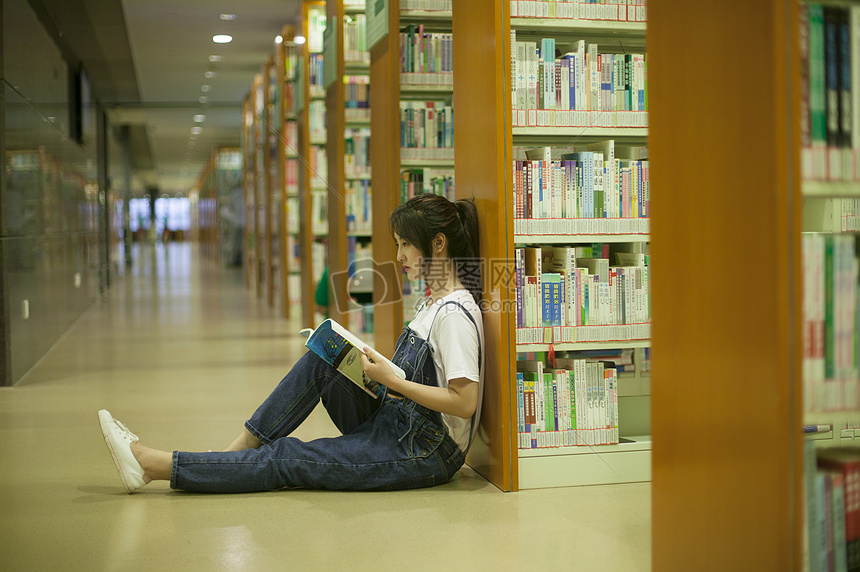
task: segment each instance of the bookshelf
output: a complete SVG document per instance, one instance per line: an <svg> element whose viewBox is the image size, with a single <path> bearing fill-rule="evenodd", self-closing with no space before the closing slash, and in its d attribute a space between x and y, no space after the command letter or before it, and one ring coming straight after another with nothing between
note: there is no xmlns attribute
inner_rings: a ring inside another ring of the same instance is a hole
<svg viewBox="0 0 860 572"><path fill-rule="evenodd" d="M366 94L369 84L370 58L365 45L364 4L346 3L342 1L326 3L327 26L325 35L326 141L327 164L328 248L330 317L349 328L367 333L368 325L363 313L351 299L348 276L358 243L369 248L370 232L366 227L354 228L356 216L356 193L369 193L370 169L366 151L371 127L370 115L365 94L363 105L358 102L359 93ZM360 165L357 159L357 148L366 150ZM361 218L373 210L363 208Z"/></svg>
<svg viewBox="0 0 860 572"><path fill-rule="evenodd" d="M298 180L299 158L297 153L298 145L298 128L296 118L296 104L298 49L294 42L295 28L287 24L282 31L282 42L275 47L276 61L276 81L282 91L275 122L278 127L277 156L278 193L281 207L273 214L277 217L279 230L277 238L281 258L280 281L278 298L281 303L281 315L287 319L291 319L293 306L299 306L301 297L299 260L295 254L295 246L298 235Z"/></svg>
<svg viewBox="0 0 860 572"><path fill-rule="evenodd" d="M512 200L514 193L511 169L521 147L567 148L612 139L618 145L645 146L648 135L647 121L640 114L606 124L599 114L557 114L544 123L512 111L512 29L518 41L540 42L541 38L554 37L563 54L576 39L599 44L601 53L644 51L644 22L598 22L575 18L511 17L511 8L524 9L528 3L497 4L490 2L454 3L454 86L457 110L455 125L458 147L469 149L469 161L458 161L455 168L456 185L474 194L481 218L482 257L493 263L485 280L485 297L489 304L503 308L515 308L517 297L513 276L514 249L528 245L631 244L641 250L650 241L647 232L632 232L613 224L584 228L568 224L569 233L540 233L514 218ZM620 376L618 388L621 436L633 442L616 445L518 450L516 375L518 355L550 350L550 344L517 344L516 312L489 312L484 315L487 347L485 402L480 441L474 445L468 463L503 490L604 483L646 481L650 479L650 379L649 375ZM651 346L648 338L609 342L553 343L555 351L629 349L641 358L642 349Z"/></svg>
<svg viewBox="0 0 860 572"><path fill-rule="evenodd" d="M315 302L313 294L325 263L325 237L327 231L318 219L325 206L324 200L326 189L323 178L328 174L325 164L325 94L321 85L322 32L326 16L326 2L305 0L302 4L300 22L301 35L306 39L300 50L297 78L298 88L295 92L297 103L298 156L305 159L299 161L298 176L299 231L297 239L301 267L300 288L302 294L302 327L315 327L318 323Z"/></svg>
<svg viewBox="0 0 860 572"><path fill-rule="evenodd" d="M374 143L370 148L372 189L390 189L389 192L372 193L373 217L372 225L374 268L374 338L377 349L387 355L392 354L405 320L411 318L412 309L404 309L411 299L404 295L404 286L401 282L399 266L396 262L396 251L388 226L388 215L403 201L404 171L412 169L430 173L423 186L426 191L434 173L453 176L453 149L424 150L401 147L402 106L429 100L450 105L453 99L453 84L450 78L440 85L440 73L404 73L402 67L408 55L401 41L401 33L420 25L425 32L450 34L452 29L450 2L396 1L387 2L387 13L382 11L382 3L369 4L367 10L368 44L370 51L370 90L371 128ZM373 43L372 31L375 9L386 23L387 32Z"/></svg>
<svg viewBox="0 0 860 572"><path fill-rule="evenodd" d="M652 205L651 254L656 262L653 270L652 461L652 568L675 569L681 561L687 569L802 570L803 474L801 348L801 220L799 112L800 90L797 2L778 0L693 5L675 0L658 0L648 5L648 32L651 178L656 189ZM694 81L677 81L679 69L697 69ZM730 24L732 42L714 45ZM690 527L688 515L708 515ZM751 250L763 256L724 256Z"/></svg>
<svg viewBox="0 0 860 572"><path fill-rule="evenodd" d="M280 123L282 104L283 83L280 79L280 75L276 49L268 58L262 70L265 83L264 98L264 111L262 125L264 145L263 162L265 193L265 214L264 233L266 258L265 267L265 297L268 305L274 308L278 291L282 281L280 274L282 267L281 260L283 252L280 245L280 211L283 205L281 194L279 152L280 146Z"/></svg>
<svg viewBox="0 0 860 572"><path fill-rule="evenodd" d="M253 169L255 153L253 142L254 119L253 110L253 96L254 90L252 84L252 89L243 101L242 132L243 179L244 227L242 246L246 288L255 288L254 270L256 266L253 224L254 220L251 215L253 208L254 169Z"/></svg>
<svg viewBox="0 0 860 572"><path fill-rule="evenodd" d="M242 264L242 248L245 234L240 215L244 207L240 201L244 201L243 188L243 154L241 148L221 146L214 148L195 186L197 193L196 201L192 196L192 204L196 203L196 222L192 222L192 228L196 228L196 239L205 255L214 261L224 265L237 266Z"/></svg>

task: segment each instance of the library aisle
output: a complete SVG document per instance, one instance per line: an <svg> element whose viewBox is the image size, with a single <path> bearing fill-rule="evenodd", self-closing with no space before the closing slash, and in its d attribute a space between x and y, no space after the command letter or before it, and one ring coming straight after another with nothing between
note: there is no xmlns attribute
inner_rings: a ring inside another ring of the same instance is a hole
<svg viewBox="0 0 860 572"><path fill-rule="evenodd" d="M196 246L180 243L136 246L132 270L109 291L17 386L0 389L0 539L0 570L64 569L77 570L181 569L186 570L399 570L407 560L413 570L443 569L455 561L457 570L649 570L651 557L650 483L581 487L503 493L467 467L450 484L430 489L390 493L286 491L240 495L200 495L171 491L165 482L154 483L131 497L123 491L98 427L96 411L105 407L152 447L200 450L224 448L240 430L244 421L303 352L303 340L297 334L300 315L289 321L245 289L243 271L221 269L199 255ZM296 436L306 439L337 434L324 412L318 408Z"/></svg>

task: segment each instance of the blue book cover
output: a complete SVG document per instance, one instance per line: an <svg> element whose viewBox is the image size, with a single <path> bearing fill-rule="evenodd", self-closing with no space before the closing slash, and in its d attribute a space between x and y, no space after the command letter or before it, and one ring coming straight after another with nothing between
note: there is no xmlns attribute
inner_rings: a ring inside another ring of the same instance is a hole
<svg viewBox="0 0 860 572"><path fill-rule="evenodd" d="M383 393L384 387L365 376L359 355L364 353L362 349L369 346L332 319L326 319L314 331L304 330L300 333L310 333L305 345L313 352L370 395L377 397ZM382 358L400 378L406 379L405 372L398 366L383 356Z"/></svg>

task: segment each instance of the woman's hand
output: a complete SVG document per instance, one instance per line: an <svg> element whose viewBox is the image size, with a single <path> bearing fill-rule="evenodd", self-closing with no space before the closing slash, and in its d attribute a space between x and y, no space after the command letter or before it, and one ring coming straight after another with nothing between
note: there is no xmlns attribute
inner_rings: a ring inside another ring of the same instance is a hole
<svg viewBox="0 0 860 572"><path fill-rule="evenodd" d="M365 347L360 357L365 375L369 378L392 389L397 390L397 383L401 378L397 376L382 356L369 347Z"/></svg>

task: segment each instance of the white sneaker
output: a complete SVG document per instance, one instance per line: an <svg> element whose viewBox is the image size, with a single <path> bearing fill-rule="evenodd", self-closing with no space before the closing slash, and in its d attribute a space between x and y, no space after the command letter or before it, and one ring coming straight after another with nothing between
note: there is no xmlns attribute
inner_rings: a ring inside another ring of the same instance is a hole
<svg viewBox="0 0 860 572"><path fill-rule="evenodd" d="M144 478L144 471L133 455L130 448L132 442L140 441L138 437L132 433L120 422L114 419L107 410L100 410L98 414L102 431L105 441L123 484L128 493L133 493L147 484Z"/></svg>

